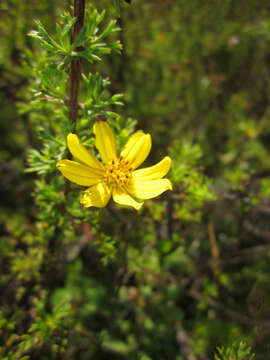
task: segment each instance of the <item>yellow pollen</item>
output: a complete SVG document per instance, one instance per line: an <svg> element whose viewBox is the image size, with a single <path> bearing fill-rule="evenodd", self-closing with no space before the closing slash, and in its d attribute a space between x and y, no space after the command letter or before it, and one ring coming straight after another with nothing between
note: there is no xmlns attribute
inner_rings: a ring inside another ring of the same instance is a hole
<svg viewBox="0 0 270 360"><path fill-rule="evenodd" d="M113 184L122 185L126 184L130 181L132 173L132 169L128 163L128 162L124 160L122 156L119 157L121 158L117 158L113 160L109 163L105 165L105 176L108 184Z"/></svg>

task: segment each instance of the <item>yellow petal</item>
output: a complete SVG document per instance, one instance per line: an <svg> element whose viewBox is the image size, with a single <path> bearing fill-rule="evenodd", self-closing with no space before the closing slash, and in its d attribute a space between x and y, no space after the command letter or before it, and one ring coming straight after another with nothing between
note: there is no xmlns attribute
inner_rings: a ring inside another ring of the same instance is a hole
<svg viewBox="0 0 270 360"><path fill-rule="evenodd" d="M153 166L133 171L133 178L136 180L146 181L159 179L166 175L167 174L169 170L171 165L171 161L170 157L166 156L160 162Z"/></svg>
<svg viewBox="0 0 270 360"><path fill-rule="evenodd" d="M141 199L149 199L157 196L167 190L172 190L172 185L169 179L163 179L148 181L142 181L136 180L134 179L126 188L128 192L129 193L136 198Z"/></svg>
<svg viewBox="0 0 270 360"><path fill-rule="evenodd" d="M134 169L136 169L147 157L151 149L151 138L150 134L139 133L135 133L128 141L125 146L122 152L121 151L121 156L125 158L125 160L129 162L130 166Z"/></svg>
<svg viewBox="0 0 270 360"><path fill-rule="evenodd" d="M80 203L86 207L90 207L92 206L102 208L100 207L105 207L109 201L111 196L111 192L108 186L103 182L102 183L98 183L97 185L91 187L85 191L84 190Z"/></svg>
<svg viewBox="0 0 270 360"><path fill-rule="evenodd" d="M113 199L116 203L123 205L131 206L137 210L139 210L143 204L136 201L126 192L123 189L119 188L115 188L112 193Z"/></svg>
<svg viewBox="0 0 270 360"><path fill-rule="evenodd" d="M56 166L67 179L79 185L86 186L90 186L96 184L100 181L102 180L102 176L99 173L99 172L94 169L93 169L88 166L70 160L64 159L66 160L60 160L57 164Z"/></svg>
<svg viewBox="0 0 270 360"><path fill-rule="evenodd" d="M130 136L123 149L121 153L122 156L127 156L127 155L132 149L140 138L146 135L142 132L137 132Z"/></svg>
<svg viewBox="0 0 270 360"><path fill-rule="evenodd" d="M104 163L106 164L117 157L115 138L112 130L108 123L105 121L97 121L94 125L94 133L96 137L95 145L99 152Z"/></svg>
<svg viewBox="0 0 270 360"><path fill-rule="evenodd" d="M91 155L89 151L84 147L76 134L70 133L67 138L67 141L68 147L70 151L74 158L75 158L82 163L99 170L104 170L103 165L92 155Z"/></svg>

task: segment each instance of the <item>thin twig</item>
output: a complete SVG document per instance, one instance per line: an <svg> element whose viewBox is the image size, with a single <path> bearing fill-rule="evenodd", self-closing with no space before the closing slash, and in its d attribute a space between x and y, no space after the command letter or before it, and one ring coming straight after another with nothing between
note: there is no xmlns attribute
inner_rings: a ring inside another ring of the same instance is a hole
<svg viewBox="0 0 270 360"><path fill-rule="evenodd" d="M81 60L76 58L71 61L70 76L70 88L69 111L69 120L75 125L78 113L79 106L78 99L80 83L81 71ZM74 15L77 19L75 24L72 39L72 43L75 40L84 24L85 4L85 0L74 0ZM79 51L82 50L78 48L75 50Z"/></svg>
<svg viewBox="0 0 270 360"><path fill-rule="evenodd" d="M128 282L129 278L132 275L129 273L128 256L128 248L129 232L131 228L131 223L126 219L119 214L119 212L116 212L111 205L110 206L109 204L108 209L111 214L116 220L117 222L121 224L121 232L124 244L123 255L123 266L120 268L116 274L115 279L115 287L114 285L115 294L117 294L119 290L122 285Z"/></svg>
<svg viewBox="0 0 270 360"><path fill-rule="evenodd" d="M208 232L210 244L211 254L212 255L211 262L211 266L213 273L214 277L217 277L219 273L220 255L219 249L216 238L213 220L210 220L209 224L208 222Z"/></svg>
<svg viewBox="0 0 270 360"><path fill-rule="evenodd" d="M80 83L81 71L81 64L80 59L76 58L71 61L70 68L70 99L64 99L64 101L67 105L69 109L69 120L73 123L74 127L73 131L76 132L76 121L78 113L79 105L78 100ZM75 22L72 38L72 42L74 42L84 24L85 4L85 0L74 0L74 15L77 19L76 24ZM66 181L63 189L64 195L68 193L70 189L70 183ZM77 235L77 230L75 224L72 220L72 216L68 216L73 225L74 229ZM63 212L68 213L65 202ZM71 157L70 152L67 156L70 160ZM76 51L80 51L80 48L76 48Z"/></svg>
<svg viewBox="0 0 270 360"><path fill-rule="evenodd" d="M173 198L172 198L169 193L168 197L167 206L167 231L168 239L172 240L173 234L173 218L174 206L174 202Z"/></svg>

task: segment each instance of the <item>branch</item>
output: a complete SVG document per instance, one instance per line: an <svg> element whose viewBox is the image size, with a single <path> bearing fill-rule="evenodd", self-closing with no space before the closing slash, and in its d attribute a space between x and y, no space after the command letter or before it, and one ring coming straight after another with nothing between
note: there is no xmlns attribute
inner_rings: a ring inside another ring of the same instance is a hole
<svg viewBox="0 0 270 360"><path fill-rule="evenodd" d="M266 320L259 320L253 319L236 311L226 307L213 299L209 297L208 296L207 301L210 306L218 311L222 312L224 314L228 317L235 321L237 321L243 325L254 326L258 325L262 325L268 328L270 327L270 321ZM195 290L191 290L189 293L194 299L199 300L203 297L203 294L202 294Z"/></svg>
<svg viewBox="0 0 270 360"><path fill-rule="evenodd" d="M176 324L176 338L177 342L179 345L179 347L181 358L188 360L206 360L206 357L203 355L196 355L199 357L195 357L192 353L192 343L193 339L185 330L180 321L179 320Z"/></svg>
<svg viewBox="0 0 270 360"><path fill-rule="evenodd" d="M81 72L81 63L80 59L75 59L71 61L70 76L70 88L69 111L69 120L75 124L76 122L79 107L78 100L80 82ZM72 39L73 43L84 24L85 4L85 0L74 0L74 15L77 19L75 24ZM80 50L78 47L76 50Z"/></svg>

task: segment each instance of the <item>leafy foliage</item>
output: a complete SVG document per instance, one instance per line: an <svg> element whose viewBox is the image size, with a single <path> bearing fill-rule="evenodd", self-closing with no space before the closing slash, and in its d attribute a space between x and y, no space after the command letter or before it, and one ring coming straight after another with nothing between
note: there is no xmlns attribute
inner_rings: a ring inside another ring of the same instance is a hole
<svg viewBox="0 0 270 360"><path fill-rule="evenodd" d="M232 1L202 2L197 0L139 1L87 1L84 25L77 38L73 38L75 20L68 2L49 0L44 2L13 0L0 2L0 95L2 119L0 123L1 154L0 169L2 175L0 217L0 309L0 357L4 359L141 359L235 359L250 360L255 357L245 343L250 344L258 360L267 358L269 347L269 191L269 22L266 1L249 0L244 3ZM119 147L123 146L131 133L140 128L151 133L154 146L147 167L169 152L172 159L171 179L175 190L147 203L138 214L111 204L104 210L85 209L79 205L81 187L66 182L56 169L56 161L68 156L66 137L69 132L76 131L87 148L94 153L93 120L105 116L114 130ZM76 124L69 121L70 101L71 65L73 61L81 61L80 89Z"/></svg>
<svg viewBox="0 0 270 360"><path fill-rule="evenodd" d="M38 30L29 32L31 36L38 39L43 48L47 51L47 58L58 62L57 68L62 69L66 68L74 58L79 57L84 59L91 63L95 61L101 61L100 55L108 54L113 50L120 53L121 46L119 41L114 41L107 43L103 42L105 38L112 33L121 30L116 26L116 21L112 20L104 29L100 31L99 27L105 15L105 10L100 13L97 10L87 9L85 17L85 24L74 41L72 41L72 32L77 18L71 17L70 13L63 13L61 20L61 25L57 24L56 25L57 40L54 40L39 21L36 23ZM77 48L84 48L83 50L75 51Z"/></svg>
<svg viewBox="0 0 270 360"><path fill-rule="evenodd" d="M250 360L254 359L255 354L251 354L251 349L248 347L242 342L238 344L234 343L231 347L225 349L223 347L218 349L219 353L219 355L215 355L215 360L229 360L233 359L238 360L245 359Z"/></svg>

